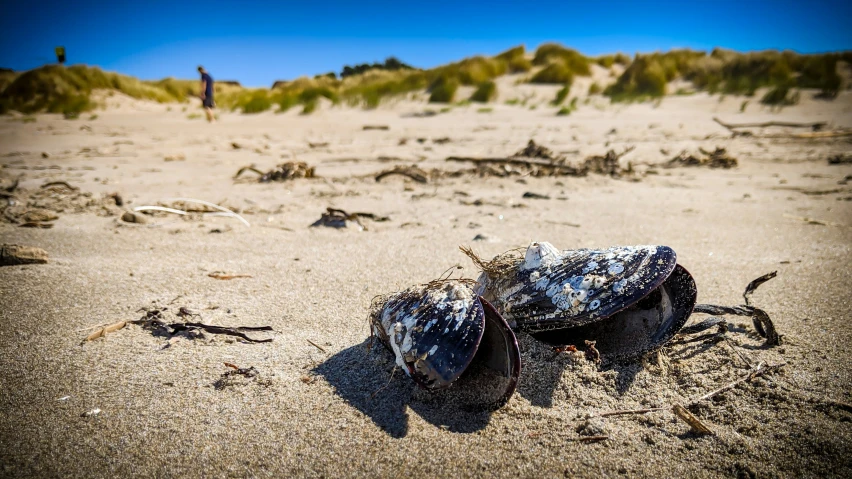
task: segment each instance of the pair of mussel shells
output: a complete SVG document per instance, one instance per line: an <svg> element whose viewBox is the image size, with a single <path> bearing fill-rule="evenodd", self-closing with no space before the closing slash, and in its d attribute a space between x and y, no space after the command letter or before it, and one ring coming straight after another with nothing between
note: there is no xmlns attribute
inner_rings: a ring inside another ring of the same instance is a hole
<svg viewBox="0 0 852 479"><path fill-rule="evenodd" d="M697 294L694 281L689 273L677 263L675 251L665 246L634 246L595 250L585 249L560 251L547 242L531 243L523 254L518 250L502 254L487 262L480 260L469 250L465 251L483 271L477 280L442 280L410 288L374 301L370 317L372 332L395 356L396 365L422 387L433 391L447 388L455 383L465 383L465 402L493 410L505 404L515 391L521 371L520 351L514 331L522 331L543 342L553 345L583 344L587 340L594 340L601 356L608 360L627 360L660 348L682 327L693 310Z"/></svg>

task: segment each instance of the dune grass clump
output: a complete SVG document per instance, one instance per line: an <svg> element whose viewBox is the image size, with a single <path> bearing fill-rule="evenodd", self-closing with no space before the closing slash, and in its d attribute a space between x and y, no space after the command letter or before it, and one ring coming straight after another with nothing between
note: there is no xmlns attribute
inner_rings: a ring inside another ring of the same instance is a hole
<svg viewBox="0 0 852 479"><path fill-rule="evenodd" d="M809 55L794 60L794 66L800 73L797 79L797 83L800 88L812 88L821 90L818 97L825 99L833 99L838 95L842 87L843 80L837 71L838 62L842 56L835 54L825 54L821 55Z"/></svg>
<svg viewBox="0 0 852 479"><path fill-rule="evenodd" d="M398 59L394 57L388 57L383 63L359 64L352 66L345 65L340 74L340 78L344 78L357 75L362 74L370 70L383 70L388 71L409 70L413 70L416 68L402 62ZM324 75L331 78L336 78L333 71Z"/></svg>
<svg viewBox="0 0 852 479"><path fill-rule="evenodd" d="M287 111L295 106L299 103L297 95L292 94L288 93L282 93L272 97L272 101L278 105L277 113L283 113Z"/></svg>
<svg viewBox="0 0 852 479"><path fill-rule="evenodd" d="M530 79L530 83L543 84L569 84L573 82L574 75L570 69L562 62L556 62L550 64L538 72Z"/></svg>
<svg viewBox="0 0 852 479"><path fill-rule="evenodd" d="M615 83L609 86L604 90L604 94L610 97L615 102L640 100L650 98L657 98L665 95L667 79L666 72L660 62L653 56L637 56L633 62L618 79Z"/></svg>
<svg viewBox="0 0 852 479"><path fill-rule="evenodd" d="M590 86L588 90L588 95L594 95L602 93L603 89L599 83L595 82L590 85Z"/></svg>
<svg viewBox="0 0 852 479"><path fill-rule="evenodd" d="M626 66L631 63L630 57L622 53L618 53L611 55L604 55L596 58L592 61L603 67L608 69L612 67L613 65L618 64Z"/></svg>
<svg viewBox="0 0 852 479"><path fill-rule="evenodd" d="M427 75L420 71L399 71L395 72L373 71L362 75L348 78L343 83L340 89L340 97L352 106L362 105L367 108L377 108L383 100L390 98L401 97L412 92L426 88L428 84Z"/></svg>
<svg viewBox="0 0 852 479"><path fill-rule="evenodd" d="M761 103L767 105L777 107L789 106L798 104L800 97L799 92L794 92L790 87L784 86L776 86L767 92L761 99Z"/></svg>
<svg viewBox="0 0 852 479"><path fill-rule="evenodd" d="M266 90L256 90L242 106L242 114L254 114L269 110L272 106L272 101L268 96Z"/></svg>
<svg viewBox="0 0 852 479"><path fill-rule="evenodd" d="M557 106L563 103L566 98L570 92L571 84L567 84L558 91L555 98L552 102L552 105Z"/></svg>
<svg viewBox="0 0 852 479"><path fill-rule="evenodd" d="M504 74L508 71L508 66L506 62L495 58L491 58L480 56L474 56L430 71L431 78L445 78L449 77L454 78L460 85L478 85L482 83L493 79Z"/></svg>
<svg viewBox="0 0 852 479"><path fill-rule="evenodd" d="M515 47L493 57L497 60L505 62L509 73L523 73L529 71L533 66L531 61L526 56L526 52L525 48L523 45Z"/></svg>
<svg viewBox="0 0 852 479"><path fill-rule="evenodd" d="M591 73L589 59L575 50L567 48L561 45L553 43L548 43L542 45L537 49L532 63L535 65L544 66L555 63L562 63L566 69L573 74L581 76L589 76Z"/></svg>
<svg viewBox="0 0 852 479"><path fill-rule="evenodd" d="M433 84L430 90L429 103L452 103L459 85L459 82L453 77L439 77Z"/></svg>
<svg viewBox="0 0 852 479"><path fill-rule="evenodd" d="M134 98L152 100L160 102L177 100L164 90L147 84L137 79L113 73L105 72L97 68L78 65L67 67L60 65L49 65L16 75L0 94L0 110L15 110L24 113L32 113L43 111L54 113L63 113L73 111L84 111L95 106L90 102L84 102L81 97L89 98L93 90L102 89L116 90Z"/></svg>
<svg viewBox="0 0 852 479"><path fill-rule="evenodd" d="M303 115L309 115L316 111L318 107L318 97L317 97L303 104L303 109L301 113Z"/></svg>
<svg viewBox="0 0 852 479"><path fill-rule="evenodd" d="M148 85L161 89L175 101L182 102L186 101L188 98L197 96L199 92L199 87L198 82L189 80L180 80L170 77L165 79L154 82L142 82Z"/></svg>
<svg viewBox="0 0 852 479"><path fill-rule="evenodd" d="M480 84L470 98L471 102L487 103L496 99L497 93L497 87L494 81L487 81Z"/></svg>

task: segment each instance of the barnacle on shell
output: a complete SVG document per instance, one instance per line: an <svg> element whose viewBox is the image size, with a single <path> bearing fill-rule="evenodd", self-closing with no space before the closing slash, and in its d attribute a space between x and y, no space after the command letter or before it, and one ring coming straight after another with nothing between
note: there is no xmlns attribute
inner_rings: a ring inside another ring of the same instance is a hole
<svg viewBox="0 0 852 479"><path fill-rule="evenodd" d="M522 255L517 251L507 252L488 262L479 259L469 250L464 250L483 270L478 280L477 291L495 306L514 329L528 332L538 339L553 344L581 344L584 339L596 340L600 353L611 358L629 358L660 347L676 333L689 317L695 302L696 292L694 281L687 271L677 264L675 251L665 246L621 246L603 250L581 249L560 251L547 242L532 242Z"/></svg>
<svg viewBox="0 0 852 479"><path fill-rule="evenodd" d="M444 389L457 382L482 383L482 377L487 376L493 390L490 394L476 394L477 402L484 407L498 407L505 403L514 392L520 372L520 355L515 335L494 307L475 293L472 280L445 280L412 287L374 301L370 317L373 334L394 354L397 365L420 386L431 391ZM483 390L481 383L477 388Z"/></svg>

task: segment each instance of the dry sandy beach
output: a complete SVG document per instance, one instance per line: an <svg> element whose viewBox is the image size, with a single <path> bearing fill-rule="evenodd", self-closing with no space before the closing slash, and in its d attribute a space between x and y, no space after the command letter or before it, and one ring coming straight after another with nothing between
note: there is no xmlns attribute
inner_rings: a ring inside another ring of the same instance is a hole
<svg viewBox="0 0 852 479"><path fill-rule="evenodd" d="M827 103L803 92L801 104L775 112L753 101L742 114L740 97L670 96L655 104L613 105L598 95L566 117L547 104L558 88L515 84L507 75L501 95L533 95L526 106L505 105L506 96L483 112L473 104L426 116L426 102L407 99L369 111L324 105L315 115L221 113L216 125L186 117L196 110L111 97L96 119L39 115L34 123L9 115L0 118L0 176L20 180L17 195L35 194L45 182L63 181L92 196L68 202L50 230L0 223L0 243L34 246L48 251L49 263L0 267L0 475L7 477L281 477L400 476L601 477L852 477L852 368L847 347L852 341L852 183L852 165L828 165L829 156L852 153L851 137L802 139L779 136L808 130L784 128L751 129L757 136L734 136L711 118L733 123L763 121L829 122L830 128L852 128L852 92ZM467 245L486 258L537 239L562 248L644 244L670 245L697 282L699 303L740 304L746 283L776 269L779 275L752 295L753 303L769 312L784 343L766 348L748 318L730 316L726 335L687 343L694 335L678 337L664 352L632 363L598 366L578 354L556 353L521 333L523 368L519 389L506 406L490 414L461 411L419 388L393 368L392 354L369 345L368 308L373 297L437 278L456 265L455 276L475 278L478 271L457 247ZM532 140L579 163L584 157L635 146L620 162L636 165L636 177L458 177L420 184L396 175L376 183L373 174L399 164L455 170L467 165L445 162L448 156L507 156ZM197 321L220 326L271 326L275 331L247 333L272 342L250 343L229 335L163 336L133 324L95 340L82 342L98 326L140 319L142 308L162 310L166 322ZM121 211L140 205L171 205L180 197L209 201L238 211L251 226L227 216L156 214L145 225L122 222ZM698 436L670 410L747 375L757 364L785 366L702 402L691 411L715 433ZM303 161L315 167L318 178L263 184L232 176L249 163L265 171L284 161ZM732 169L649 167L681 152L724 147L740 164ZM309 227L327 207L387 216L390 221L361 220L368 229ZM656 412L595 417L607 412L658 407ZM230 373L225 363L257 370L253 378ZM208 275L217 271L250 276L221 281ZM126 204L120 208L104 196L118 192ZM52 190L59 199L75 195L61 187ZM201 316L176 317L182 306ZM524 198L526 191L547 195L549 199ZM364 130L364 125L388 125L388 130Z"/></svg>

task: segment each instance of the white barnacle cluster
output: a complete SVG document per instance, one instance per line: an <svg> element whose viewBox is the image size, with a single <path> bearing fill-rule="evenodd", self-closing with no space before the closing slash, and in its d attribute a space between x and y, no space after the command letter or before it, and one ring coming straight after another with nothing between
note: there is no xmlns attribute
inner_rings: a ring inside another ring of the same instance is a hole
<svg viewBox="0 0 852 479"><path fill-rule="evenodd" d="M394 354L396 363L406 374L410 376L410 370L403 359L403 355L411 349L411 333L416 323L416 316L412 314L402 314L392 308L385 308L382 313L381 319L381 323L388 337L390 346Z"/></svg>
<svg viewBox="0 0 852 479"><path fill-rule="evenodd" d="M523 271L535 270L547 265L555 260L559 258L559 251L551 244L547 242L534 242L529 245L526 251L523 264L520 269Z"/></svg>
<svg viewBox="0 0 852 479"><path fill-rule="evenodd" d="M582 312L588 307L590 311L598 308L600 301L596 299L592 300L597 290L603 286L606 280L604 276L587 274L575 276L571 278L563 284L553 284L547 289L546 293L556 307L562 311L568 311L574 314Z"/></svg>
<svg viewBox="0 0 852 479"><path fill-rule="evenodd" d="M430 290L427 295L427 300L436 310L443 317L447 317L451 318L443 332L446 334L450 331L450 326L454 331L459 329L463 324L468 315L468 312L473 303L474 295L474 291L470 287L452 282L447 282L442 289L435 288Z"/></svg>
<svg viewBox="0 0 852 479"><path fill-rule="evenodd" d="M385 307L380 318L381 325L388 337L390 346L395 356L395 362L408 376L412 370L405 360L414 361L436 353L438 346L434 344L427 352L418 351L414 343L413 334L418 331L427 332L441 322L447 324L443 332L448 333L450 329L457 330L462 326L473 303L474 293L472 289L462 284L449 282L441 287L415 288L402 292L396 299L397 305L406 304L403 298L423 296L413 308ZM419 323L425 315L429 318L425 324Z"/></svg>

